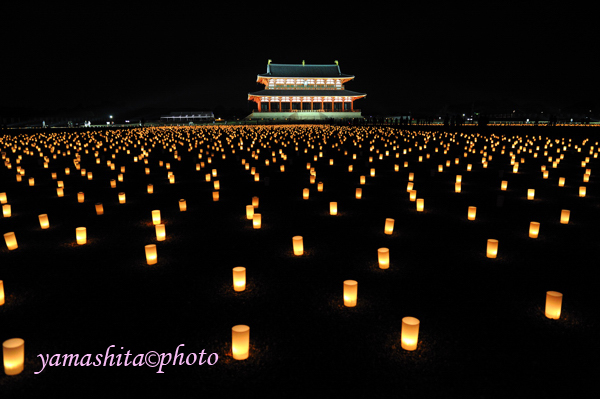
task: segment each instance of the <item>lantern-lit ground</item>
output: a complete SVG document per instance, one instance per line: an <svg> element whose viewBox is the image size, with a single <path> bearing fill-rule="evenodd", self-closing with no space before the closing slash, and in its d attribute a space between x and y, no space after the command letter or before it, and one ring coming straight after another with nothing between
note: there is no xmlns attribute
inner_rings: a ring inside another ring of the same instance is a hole
<svg viewBox="0 0 600 399"><path fill-rule="evenodd" d="M4 284L5 304L0 307L0 339L21 338L25 340L25 369L17 376L0 375L0 392L28 397L33 394L105 392L115 395L175 392L176 397L210 392L209 397L228 397L241 392L268 397L303 397L310 395L377 397L393 395L452 397L534 397L581 394L595 380L600 352L597 264L600 216L596 181L598 144L595 128L574 129L568 136L534 128L506 129L484 135L405 130L379 127L273 126L178 128L4 136L1 140L0 192L5 192L12 216L0 218L1 233L15 232L18 249L0 248L0 279ZM39 354L103 354L111 344L111 354L173 353L181 343L180 353L218 353L216 365L165 365L161 375L152 367L46 367L43 372ZM250 325L250 354L245 361L231 358L232 326ZM416 351L401 349L402 317L421 320ZM544 313L547 290L564 294L560 319L551 321ZM357 307L345 307L342 294L344 280L358 281ZM258 197L262 228L254 229L245 212L253 197ZM234 292L232 268L246 267L247 290ZM157 241L151 210L160 210L167 240ZM424 212L418 212L406 189L412 172L415 191L424 201ZM389 248L390 267L384 270L378 267L378 248ZM158 262L148 266L144 247L156 243ZM486 258L487 239L498 239L498 258ZM303 236L304 255L293 255L293 236ZM77 245L75 228L86 227L87 243ZM530 221L540 222L539 238L529 238ZM384 234L386 218L394 218L393 235ZM571 210L569 224L560 224L561 209ZM42 230L38 217L47 213L50 227ZM475 221L467 219L468 206L477 206ZM64 197L57 197L57 181L64 181ZM461 193L455 193L456 174L462 176ZM97 216L94 204L103 203L104 215ZM337 202L338 214L329 215L332 201ZM242 160L256 168L258 182ZM186 199L187 211L179 210L179 199ZM25 170L19 183L16 178L18 165ZM316 183L310 184L310 168L314 168ZM579 197L579 186L586 186L586 197ZM362 199L355 199L355 188L362 188ZM528 189L535 189L534 200L527 200ZM118 193L125 192L127 201L119 203ZM309 188L309 199L303 200L303 188ZM512 155L519 169L513 174ZM550 172L544 180L541 165ZM589 168L589 182L582 182ZM81 204L77 192L85 193Z"/></svg>

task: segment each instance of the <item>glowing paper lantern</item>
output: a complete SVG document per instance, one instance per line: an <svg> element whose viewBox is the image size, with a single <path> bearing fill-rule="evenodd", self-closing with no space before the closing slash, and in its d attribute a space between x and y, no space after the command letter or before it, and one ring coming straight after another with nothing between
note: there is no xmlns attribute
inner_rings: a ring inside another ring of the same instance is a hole
<svg viewBox="0 0 600 399"><path fill-rule="evenodd" d="M3 216L6 217L11 217L11 205L9 204L4 204L2 208L3 210Z"/></svg>
<svg viewBox="0 0 600 399"><path fill-rule="evenodd" d="M148 194L152 194L153 192L153 184L148 184L147 187L147 192Z"/></svg>
<svg viewBox="0 0 600 399"><path fill-rule="evenodd" d="M23 371L24 367L24 340L20 338L13 338L3 342L3 350L4 368L6 375L18 375Z"/></svg>
<svg viewBox="0 0 600 399"><path fill-rule="evenodd" d="M393 233L394 223L394 219L390 218L386 218L385 223L384 229L384 233L387 235L391 235Z"/></svg>
<svg viewBox="0 0 600 399"><path fill-rule="evenodd" d="M80 227L76 228L76 240L77 244L82 245L86 244L87 240L87 236L86 229L85 227Z"/></svg>
<svg viewBox="0 0 600 399"><path fill-rule="evenodd" d="M111 178L110 183L111 188L116 188L116 182L113 178L112 180Z"/></svg>
<svg viewBox="0 0 600 399"><path fill-rule="evenodd" d="M347 307L355 307L357 303L357 281L353 280L345 280L343 284L343 291L344 305Z"/></svg>
<svg viewBox="0 0 600 399"><path fill-rule="evenodd" d="M355 195L356 199L361 199L362 197L362 189L360 188L356 188L356 190Z"/></svg>
<svg viewBox="0 0 600 399"><path fill-rule="evenodd" d="M476 216L476 209L478 209L474 206L469 206L468 209L468 220L475 220Z"/></svg>
<svg viewBox="0 0 600 399"><path fill-rule="evenodd" d="M502 181L501 184L501 189L502 191L506 191L507 190L507 186L508 182L506 181Z"/></svg>
<svg viewBox="0 0 600 399"><path fill-rule="evenodd" d="M570 214L570 210L566 210L564 208L561 212L560 223L563 224L568 224L569 222Z"/></svg>
<svg viewBox="0 0 600 399"><path fill-rule="evenodd" d="M42 229L48 229L49 227L49 222L47 214L41 214L38 216L39 218L40 225Z"/></svg>
<svg viewBox="0 0 600 399"><path fill-rule="evenodd" d="M0 306L5 304L5 296L4 291L3 282L4 281L0 280Z"/></svg>
<svg viewBox="0 0 600 399"><path fill-rule="evenodd" d="M246 208L246 216L248 220L249 220L253 219L254 211L254 206L252 205L247 205Z"/></svg>
<svg viewBox="0 0 600 399"><path fill-rule="evenodd" d="M404 350L413 351L417 349L419 329L420 325L420 321L413 317L405 317L402 319L401 342L401 346Z"/></svg>
<svg viewBox="0 0 600 399"><path fill-rule="evenodd" d="M1 192L3 193L0 193L0 203L2 204L6 204L7 202L7 196L5 192Z"/></svg>
<svg viewBox="0 0 600 399"><path fill-rule="evenodd" d="M187 210L187 206L186 201L185 199L180 199L179 202L179 208L181 212L185 211Z"/></svg>
<svg viewBox="0 0 600 399"><path fill-rule="evenodd" d="M497 257L498 247L498 240L492 239L488 239L487 242L487 257L490 258L495 258Z"/></svg>
<svg viewBox="0 0 600 399"><path fill-rule="evenodd" d="M416 208L417 212L422 212L424 209L424 199L422 198L418 198L416 201Z"/></svg>
<svg viewBox="0 0 600 399"><path fill-rule="evenodd" d="M123 204L126 203L126 197L124 192L120 192L118 195L119 201L119 203Z"/></svg>
<svg viewBox="0 0 600 399"><path fill-rule="evenodd" d="M559 184L558 182L559 187L564 187L565 183L565 179L564 177L560 177L559 180Z"/></svg>
<svg viewBox="0 0 600 399"><path fill-rule="evenodd" d="M259 197L255 196L253 197L252 198L252 205L255 207L253 208L258 208L259 204Z"/></svg>
<svg viewBox="0 0 600 399"><path fill-rule="evenodd" d="M529 200L533 200L535 195L535 190L533 189L528 189L527 195L527 199Z"/></svg>
<svg viewBox="0 0 600 399"><path fill-rule="evenodd" d="M364 176L360 176L360 184L363 185L366 183L366 177Z"/></svg>
<svg viewBox="0 0 600 399"><path fill-rule="evenodd" d="M95 208L97 215L103 215L104 212L102 203L96 203L95 206Z"/></svg>
<svg viewBox="0 0 600 399"><path fill-rule="evenodd" d="M545 314L547 318L554 319L558 319L560 318L562 303L563 294L555 291L547 291L546 295Z"/></svg>
<svg viewBox="0 0 600 399"><path fill-rule="evenodd" d="M294 236L293 239L293 249L294 255L299 256L303 255L303 237L301 236Z"/></svg>
<svg viewBox="0 0 600 399"><path fill-rule="evenodd" d="M580 186L579 189L579 197L585 197L586 195L586 187L584 186Z"/></svg>
<svg viewBox="0 0 600 399"><path fill-rule="evenodd" d="M64 191L62 187L58 187L57 190L57 196L59 197L63 197L64 195Z"/></svg>
<svg viewBox="0 0 600 399"><path fill-rule="evenodd" d="M84 196L85 196L83 192L78 192L78 201L79 203L83 203L84 201Z"/></svg>
<svg viewBox="0 0 600 399"><path fill-rule="evenodd" d="M164 224L157 224L155 225L155 229L157 240L158 241L165 241L166 237L166 233L165 226Z"/></svg>
<svg viewBox="0 0 600 399"><path fill-rule="evenodd" d="M213 183L214 187L215 190L219 190L220 188L220 184L219 180L215 180Z"/></svg>
<svg viewBox="0 0 600 399"><path fill-rule="evenodd" d="M417 194L416 190L410 190L409 193L409 198L411 202L417 201L416 200L416 194Z"/></svg>
<svg viewBox="0 0 600 399"><path fill-rule="evenodd" d="M321 182L319 182L317 188L318 191L321 192L323 191L323 183Z"/></svg>
<svg viewBox="0 0 600 399"><path fill-rule="evenodd" d="M237 325L232 328L232 355L235 360L243 360L249 358L249 341L250 327L246 325Z"/></svg>
<svg viewBox="0 0 600 399"><path fill-rule="evenodd" d="M372 168L370 170L370 176L373 177L375 176L375 170L376 169Z"/></svg>
<svg viewBox="0 0 600 399"><path fill-rule="evenodd" d="M233 270L233 281L234 291L241 292L239 291L244 291L246 287L246 268L244 267L234 267Z"/></svg>
<svg viewBox="0 0 600 399"><path fill-rule="evenodd" d="M530 221L529 233L529 237L532 238L537 238L539 233L540 225L540 224L541 223L532 221L531 223Z"/></svg>
<svg viewBox="0 0 600 399"><path fill-rule="evenodd" d="M253 218L253 228L256 229L260 229L261 227L262 222L261 219L261 214L257 213L254 213Z"/></svg>
<svg viewBox="0 0 600 399"><path fill-rule="evenodd" d="M410 192L412 190L413 190L414 187L414 183L412 182L408 182L407 185L407 190L405 191Z"/></svg>
<svg viewBox="0 0 600 399"><path fill-rule="evenodd" d="M459 182L456 182L455 185L455 191L456 193L460 193L461 191L461 184L463 183Z"/></svg>
<svg viewBox="0 0 600 399"><path fill-rule="evenodd" d="M30 178L29 179L29 186L34 186L35 182L34 184L34 178L32 177Z"/></svg>
<svg viewBox="0 0 600 399"><path fill-rule="evenodd" d="M389 267L390 262L389 255L389 249L387 248L379 248L378 251L378 260L379 268L382 269L388 269Z"/></svg>
<svg viewBox="0 0 600 399"><path fill-rule="evenodd" d="M161 222L161 217L160 210L153 210L151 214L152 214L152 221L154 225L160 224Z"/></svg>
<svg viewBox="0 0 600 399"><path fill-rule="evenodd" d="M219 191L213 191L213 200L214 202L218 202L219 200Z"/></svg>
<svg viewBox="0 0 600 399"><path fill-rule="evenodd" d="M330 202L330 215L337 215L337 202Z"/></svg>
<svg viewBox="0 0 600 399"><path fill-rule="evenodd" d="M157 263L157 249L155 244L150 244L145 246L145 253L148 266L149 265L153 265Z"/></svg>
<svg viewBox="0 0 600 399"><path fill-rule="evenodd" d="M4 238L8 249L13 250L18 248L16 237L14 232L9 232L4 234Z"/></svg>

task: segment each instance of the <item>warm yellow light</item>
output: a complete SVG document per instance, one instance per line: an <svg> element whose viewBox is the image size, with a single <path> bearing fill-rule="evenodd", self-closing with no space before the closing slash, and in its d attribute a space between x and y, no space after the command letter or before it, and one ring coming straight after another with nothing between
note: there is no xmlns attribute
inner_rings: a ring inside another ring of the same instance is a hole
<svg viewBox="0 0 600 399"><path fill-rule="evenodd" d="M579 197L585 197L586 195L586 186L580 186L579 189Z"/></svg>
<svg viewBox="0 0 600 399"><path fill-rule="evenodd" d="M208 182L211 181L211 176L210 174L206 174L205 176L205 180Z"/></svg>
<svg viewBox="0 0 600 399"><path fill-rule="evenodd" d="M79 203L83 203L84 202L84 198L85 196L83 192L78 192L78 201Z"/></svg>
<svg viewBox="0 0 600 399"><path fill-rule="evenodd" d="M348 168L348 172L352 172L353 170L353 165L349 165Z"/></svg>
<svg viewBox="0 0 600 399"><path fill-rule="evenodd" d="M502 191L506 191L507 190L507 186L508 182L506 181L502 181L501 184L501 189Z"/></svg>
<svg viewBox="0 0 600 399"><path fill-rule="evenodd" d="M363 176L360 176L360 184L363 185L366 183L366 178L363 174Z"/></svg>
<svg viewBox="0 0 600 399"><path fill-rule="evenodd" d="M0 203L2 204L6 204L7 202L7 196L5 192L1 192L3 193L0 193Z"/></svg>
<svg viewBox="0 0 600 399"><path fill-rule="evenodd" d="M570 214L570 210L566 210L564 208L561 212L560 223L563 224L568 224L569 222Z"/></svg>
<svg viewBox="0 0 600 399"><path fill-rule="evenodd" d="M262 221L261 214L257 213L254 213L253 218L253 228L256 229L260 229L261 227Z"/></svg>
<svg viewBox="0 0 600 399"><path fill-rule="evenodd" d="M417 191L415 190L410 190L409 193L409 198L411 202L412 202L416 201L416 197Z"/></svg>
<svg viewBox="0 0 600 399"><path fill-rule="evenodd" d="M147 193L152 194L153 192L153 184L148 184L147 187Z"/></svg>
<svg viewBox="0 0 600 399"><path fill-rule="evenodd" d="M219 191L213 191L212 195L213 197L213 202L218 202L219 200Z"/></svg>
<svg viewBox="0 0 600 399"><path fill-rule="evenodd" d="M34 178L32 177L30 178L29 179L29 186L33 186L35 185Z"/></svg>
<svg viewBox="0 0 600 399"><path fill-rule="evenodd" d="M375 176L375 170L376 169L372 168L370 170L370 176L373 177Z"/></svg>
<svg viewBox="0 0 600 399"><path fill-rule="evenodd" d="M249 341L250 327L246 325L237 325L232 328L232 355L235 360L243 360L249 358Z"/></svg>
<svg viewBox="0 0 600 399"><path fill-rule="evenodd" d="M24 340L20 338L13 338L3 342L3 349L4 369L6 375L18 375L23 371L24 367Z"/></svg>
<svg viewBox="0 0 600 399"><path fill-rule="evenodd" d="M104 212L102 203L96 203L95 206L95 208L97 215L103 215Z"/></svg>
<svg viewBox="0 0 600 399"><path fill-rule="evenodd" d="M356 188L356 190L355 195L356 199L361 199L362 197L362 189L360 188Z"/></svg>
<svg viewBox="0 0 600 399"><path fill-rule="evenodd" d="M48 215L46 214L41 214L37 217L39 218L40 225L42 229L48 229L49 227L49 222Z"/></svg>
<svg viewBox="0 0 600 399"><path fill-rule="evenodd" d="M439 164L441 165L438 165L438 172L443 172L443 165Z"/></svg>
<svg viewBox="0 0 600 399"><path fill-rule="evenodd" d="M583 177L583 182L589 182L590 175L589 173L585 173Z"/></svg>
<svg viewBox="0 0 600 399"><path fill-rule="evenodd" d="M152 221L154 225L160 224L161 222L161 215L160 210L154 210L151 212L152 216Z"/></svg>
<svg viewBox="0 0 600 399"><path fill-rule="evenodd" d="M148 266L149 265L153 265L157 263L157 249L155 244L150 244L145 246L145 253Z"/></svg>
<svg viewBox="0 0 600 399"><path fill-rule="evenodd" d="M467 167L467 171L471 171L472 169L472 164L468 164Z"/></svg>
<svg viewBox="0 0 600 399"><path fill-rule="evenodd" d="M323 183L321 182L319 182L317 188L318 191L321 192L323 191Z"/></svg>
<svg viewBox="0 0 600 399"><path fill-rule="evenodd" d="M414 173L411 172L410 174L409 172L408 179L410 182L414 181Z"/></svg>
<svg viewBox="0 0 600 399"><path fill-rule="evenodd" d="M9 232L4 234L4 238L8 249L13 250L18 248L16 237L14 232Z"/></svg>
<svg viewBox="0 0 600 399"><path fill-rule="evenodd" d="M155 229L157 241L165 241L166 237L166 233L165 226L164 224L156 224L155 227Z"/></svg>
<svg viewBox="0 0 600 399"><path fill-rule="evenodd" d="M462 181L462 175L456 175L456 183L461 183Z"/></svg>
<svg viewBox="0 0 600 399"><path fill-rule="evenodd" d="M406 191L409 192L414 189L414 184L413 182L409 182L407 183L407 187Z"/></svg>
<svg viewBox="0 0 600 399"><path fill-rule="evenodd" d="M545 314L547 318L554 319L558 319L560 318L562 303L563 294L555 291L547 291L546 295Z"/></svg>
<svg viewBox="0 0 600 399"><path fill-rule="evenodd" d="M401 347L406 350L413 351L417 349L419 329L420 325L420 321L413 317L405 317L402 319L401 340Z"/></svg>
<svg viewBox="0 0 600 399"><path fill-rule="evenodd" d="M549 175L549 171L548 170L544 170L546 171L543 171L543 178L546 179L547 179Z"/></svg>
<svg viewBox="0 0 600 399"><path fill-rule="evenodd" d="M241 292L239 291L244 291L246 287L246 268L244 267L234 267L233 270L233 283L234 291Z"/></svg>
<svg viewBox="0 0 600 399"><path fill-rule="evenodd" d="M540 225L540 224L541 223L532 221L531 223L530 221L529 233L529 237L532 238L537 238L539 233Z"/></svg>
<svg viewBox="0 0 600 399"><path fill-rule="evenodd" d="M459 182L456 182L455 185L455 191L456 193L460 193L461 191L461 184L463 183Z"/></svg>
<svg viewBox="0 0 600 399"><path fill-rule="evenodd" d="M386 218L385 220L384 233L387 235L392 235L393 233L394 224L395 220L392 218Z"/></svg>
<svg viewBox="0 0 600 399"><path fill-rule="evenodd" d="M6 217L11 217L12 212L11 211L11 205L9 204L4 204L2 208L3 212L3 216Z"/></svg>
<svg viewBox="0 0 600 399"><path fill-rule="evenodd" d="M1 306L5 304L5 298L3 282L4 281L0 280L0 306Z"/></svg>
<svg viewBox="0 0 600 399"><path fill-rule="evenodd" d="M478 209L474 206L469 206L468 209L468 220L475 220L476 216L476 209Z"/></svg>
<svg viewBox="0 0 600 399"><path fill-rule="evenodd" d="M388 269L389 267L390 262L389 253L389 249L387 248L379 248L378 251L378 260L379 268L382 269Z"/></svg>
<svg viewBox="0 0 600 399"><path fill-rule="evenodd" d="M220 182L219 180L215 180L213 183L214 187L215 190L219 190L220 188Z"/></svg>
<svg viewBox="0 0 600 399"><path fill-rule="evenodd" d="M337 202L330 202L330 215L337 215Z"/></svg>
<svg viewBox="0 0 600 399"><path fill-rule="evenodd" d="M564 187L565 183L565 179L564 177L560 177L559 180L559 184L558 182L559 187Z"/></svg>
<svg viewBox="0 0 600 399"><path fill-rule="evenodd" d="M124 192L120 192L118 195L120 205L121 204L127 203L126 202L126 197Z"/></svg>
<svg viewBox="0 0 600 399"><path fill-rule="evenodd" d="M417 212L422 212L424 209L424 200L423 198L420 198L416 199L416 208Z"/></svg>
<svg viewBox="0 0 600 399"><path fill-rule="evenodd" d="M533 200L535 195L535 189L528 189L527 194L527 199L529 200Z"/></svg>
<svg viewBox="0 0 600 399"><path fill-rule="evenodd" d="M494 239L488 239L487 242L487 257L490 258L495 258L497 257L498 247L498 240Z"/></svg>
<svg viewBox="0 0 600 399"><path fill-rule="evenodd" d="M343 284L343 291L344 305L347 307L355 307L357 304L357 281L353 280L345 280Z"/></svg>
<svg viewBox="0 0 600 399"><path fill-rule="evenodd" d="M303 255L303 237L301 236L294 236L293 239L293 249L294 255L299 256Z"/></svg>
<svg viewBox="0 0 600 399"><path fill-rule="evenodd" d="M76 230L76 241L78 245L82 245L86 244L87 240L87 236L86 229L85 227L77 227Z"/></svg>

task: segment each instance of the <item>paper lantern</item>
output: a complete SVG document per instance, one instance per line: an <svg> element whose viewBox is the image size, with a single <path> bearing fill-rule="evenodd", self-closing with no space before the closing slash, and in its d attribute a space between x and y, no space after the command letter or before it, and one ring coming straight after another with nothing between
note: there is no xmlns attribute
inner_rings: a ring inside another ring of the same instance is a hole
<svg viewBox="0 0 600 399"><path fill-rule="evenodd" d="M318 191L321 192L323 191L323 183L321 182L319 182L317 188Z"/></svg>
<svg viewBox="0 0 600 399"><path fill-rule="evenodd" d="M360 176L360 184L363 185L366 183L366 177L364 176Z"/></svg>
<svg viewBox="0 0 600 399"><path fill-rule="evenodd" d="M247 205L246 208L246 216L248 220L252 220L253 219L254 211L254 206L252 205Z"/></svg>
<svg viewBox="0 0 600 399"><path fill-rule="evenodd" d="M261 227L262 222L261 219L261 214L257 213L254 213L253 218L253 228L256 229L260 229Z"/></svg>
<svg viewBox="0 0 600 399"><path fill-rule="evenodd" d="M585 197L586 195L586 186L580 186L579 189L579 197Z"/></svg>
<svg viewBox="0 0 600 399"><path fill-rule="evenodd" d="M409 198L411 202L417 201L416 200L416 194L417 194L416 190L410 190L409 193Z"/></svg>
<svg viewBox="0 0 600 399"><path fill-rule="evenodd" d="M4 305L5 301L5 296L4 291L3 282L4 281L0 280L0 306Z"/></svg>
<svg viewBox="0 0 600 399"><path fill-rule="evenodd" d="M122 174L118 174L117 179L119 182L123 182L124 178L123 174L121 173Z"/></svg>
<svg viewBox="0 0 600 399"><path fill-rule="evenodd" d="M210 174L206 174L205 176L205 180L208 182L211 181L211 176Z"/></svg>
<svg viewBox="0 0 600 399"><path fill-rule="evenodd" d="M528 189L527 195L527 199L529 200L533 200L535 195L535 190L533 189Z"/></svg>
<svg viewBox="0 0 600 399"><path fill-rule="evenodd" d="M357 303L357 281L353 280L345 280L343 283L343 293L344 305L347 307L355 307Z"/></svg>
<svg viewBox="0 0 600 399"><path fill-rule="evenodd" d="M3 342L3 349L4 369L6 375L18 375L23 371L24 367L24 340L20 338L13 338Z"/></svg>
<svg viewBox="0 0 600 399"><path fill-rule="evenodd" d="M303 199L305 200L309 199L309 190L308 188L304 188L303 191Z"/></svg>
<svg viewBox="0 0 600 399"><path fill-rule="evenodd" d="M548 178L549 174L550 173L546 170L544 171L543 172L543 178L546 179Z"/></svg>
<svg viewBox="0 0 600 399"><path fill-rule="evenodd" d="M126 202L126 197L124 192L120 192L118 195L120 205L121 204L127 203Z"/></svg>
<svg viewBox="0 0 600 399"><path fill-rule="evenodd" d="M456 175L456 183L461 183L462 181L462 175Z"/></svg>
<svg viewBox="0 0 600 399"><path fill-rule="evenodd" d="M14 232L9 232L4 234L4 238L8 249L13 250L18 248L16 237Z"/></svg>
<svg viewBox="0 0 600 399"><path fill-rule="evenodd" d="M455 185L455 191L456 193L460 193L461 191L461 184L463 183L459 182L456 182Z"/></svg>
<svg viewBox="0 0 600 399"><path fill-rule="evenodd" d="M34 184L34 178L32 177L30 178L29 179L29 186L34 186L35 182Z"/></svg>
<svg viewBox="0 0 600 399"><path fill-rule="evenodd" d="M337 202L330 202L330 215L337 215Z"/></svg>
<svg viewBox="0 0 600 399"><path fill-rule="evenodd" d="M362 189L360 188L356 188L356 190L355 195L356 199L361 199L362 197Z"/></svg>
<svg viewBox="0 0 600 399"><path fill-rule="evenodd" d="M507 190L507 186L508 182L506 181L502 181L501 184L501 189L502 191L506 191Z"/></svg>
<svg viewBox="0 0 600 399"><path fill-rule="evenodd" d="M250 327L246 325L237 325L232 328L232 355L235 360L246 360L249 356L249 339Z"/></svg>
<svg viewBox="0 0 600 399"><path fill-rule="evenodd" d="M149 265L153 265L157 263L157 249L155 244L150 244L145 246L145 253L148 266Z"/></svg>
<svg viewBox="0 0 600 399"><path fill-rule="evenodd" d="M150 168L145 168L145 174L148 175L150 174Z"/></svg>
<svg viewBox="0 0 600 399"><path fill-rule="evenodd" d="M116 182L113 178L112 180L111 178L110 183L111 188L116 188Z"/></svg>
<svg viewBox="0 0 600 399"><path fill-rule="evenodd" d="M422 212L424 209L424 200L423 198L420 198L416 199L416 208L417 212Z"/></svg>
<svg viewBox="0 0 600 399"><path fill-rule="evenodd" d="M414 182L414 173L410 172L412 173L409 173L408 178L408 180L412 182L413 180Z"/></svg>
<svg viewBox="0 0 600 399"><path fill-rule="evenodd" d="M389 249L387 248L379 248L378 251L378 260L379 268L382 269L388 269L389 267L390 262L389 255Z"/></svg>
<svg viewBox="0 0 600 399"><path fill-rule="evenodd" d="M157 224L155 225L155 229L157 241L165 241L166 237L166 234L165 225L161 223L162 224Z"/></svg>
<svg viewBox="0 0 600 399"><path fill-rule="evenodd" d="M541 223L532 221L531 223L530 221L529 233L529 237L532 238L537 238L539 233L540 225L540 224Z"/></svg>
<svg viewBox="0 0 600 399"><path fill-rule="evenodd" d="M413 317L405 317L402 319L401 340L401 347L406 350L413 351L417 349L419 329L420 325L420 321Z"/></svg>
<svg viewBox="0 0 600 399"><path fill-rule="evenodd" d="M570 214L570 210L566 210L564 208L561 212L560 223L563 224L568 224L569 222Z"/></svg>
<svg viewBox="0 0 600 399"><path fill-rule="evenodd" d="M213 202L218 202L219 200L219 191L213 191L212 195L213 197Z"/></svg>
<svg viewBox="0 0 600 399"><path fill-rule="evenodd" d="M214 187L215 190L219 190L220 188L220 184L219 180L215 180L213 183Z"/></svg>
<svg viewBox="0 0 600 399"><path fill-rule="evenodd" d="M234 267L233 270L233 281L234 291L238 292L243 291L245 290L246 286L246 268L244 267Z"/></svg>
<svg viewBox="0 0 600 399"><path fill-rule="evenodd" d="M11 205L9 204L4 204L2 208L3 212L3 216L6 217L11 217Z"/></svg>
<svg viewBox="0 0 600 399"><path fill-rule="evenodd" d="M471 171L472 169L472 164L468 164L467 167L467 171Z"/></svg>
<svg viewBox="0 0 600 399"><path fill-rule="evenodd" d="M180 199L179 202L179 206L180 212L183 212L187 210L187 206L186 201L185 199Z"/></svg>
<svg viewBox="0 0 600 399"><path fill-rule="evenodd" d="M86 244L87 240L87 236L86 229L85 227L77 227L76 230L76 240L77 244L82 245Z"/></svg>
<svg viewBox="0 0 600 399"><path fill-rule="evenodd" d="M0 193L0 203L2 204L6 204L7 202L7 196L5 192L1 192L3 193Z"/></svg>
<svg viewBox="0 0 600 399"><path fill-rule="evenodd" d="M439 164L441 165L438 165L438 172L443 172L443 165Z"/></svg>
<svg viewBox="0 0 600 399"><path fill-rule="evenodd" d="M252 205L255 207L253 208L258 208L259 204L259 197L255 196L253 197L252 198Z"/></svg>
<svg viewBox="0 0 600 399"><path fill-rule="evenodd" d="M468 220L475 220L476 216L476 209L478 209L474 206L469 206L468 209Z"/></svg>
<svg viewBox="0 0 600 399"><path fill-rule="evenodd" d="M386 218L385 220L384 233L387 235L392 235L394 226L394 219L390 218Z"/></svg>
<svg viewBox="0 0 600 399"><path fill-rule="evenodd" d="M583 177L583 182L589 182L590 175L589 173L585 173Z"/></svg>
<svg viewBox="0 0 600 399"><path fill-rule="evenodd" d="M405 191L410 192L412 190L413 190L414 187L414 183L412 182L408 182L407 185L407 190Z"/></svg>
<svg viewBox="0 0 600 399"><path fill-rule="evenodd" d="M63 197L64 195L64 191L62 187L58 187L57 190L57 196L59 197Z"/></svg>
<svg viewBox="0 0 600 399"><path fill-rule="evenodd" d="M375 170L376 169L372 168L370 170L370 176L373 177L375 176Z"/></svg>
<svg viewBox="0 0 600 399"><path fill-rule="evenodd" d="M40 225L42 229L47 229L49 228L49 224L48 215L46 214L41 214L37 217L39 218Z"/></svg>
<svg viewBox="0 0 600 399"><path fill-rule="evenodd" d="M104 212L102 203L96 203L95 206L95 208L97 215L103 215Z"/></svg>
<svg viewBox="0 0 600 399"><path fill-rule="evenodd" d="M495 258L497 257L498 247L498 240L494 239L488 239L487 242L487 257L490 258Z"/></svg>
<svg viewBox="0 0 600 399"><path fill-rule="evenodd" d="M153 184L148 184L147 187L147 192L148 194L152 194L153 192Z"/></svg>
<svg viewBox="0 0 600 399"><path fill-rule="evenodd" d="M152 221L154 225L160 224L161 222L161 215L160 210L154 210L151 212L152 216Z"/></svg>
<svg viewBox="0 0 600 399"><path fill-rule="evenodd" d="M558 182L559 187L564 187L565 183L565 179L564 177L560 177L559 180L559 184Z"/></svg>
<svg viewBox="0 0 600 399"><path fill-rule="evenodd" d="M554 319L558 319L560 318L562 303L563 294L555 291L547 291L546 295L545 314L547 318Z"/></svg>
<svg viewBox="0 0 600 399"><path fill-rule="evenodd" d="M84 202L84 198L85 196L83 192L78 192L78 201L79 203L83 203Z"/></svg>
<svg viewBox="0 0 600 399"><path fill-rule="evenodd" d="M303 237L301 236L294 236L293 239L293 251L294 255L299 256L303 255Z"/></svg>
<svg viewBox="0 0 600 399"><path fill-rule="evenodd" d="M349 165L348 168L348 172L352 172L353 170L353 165Z"/></svg>

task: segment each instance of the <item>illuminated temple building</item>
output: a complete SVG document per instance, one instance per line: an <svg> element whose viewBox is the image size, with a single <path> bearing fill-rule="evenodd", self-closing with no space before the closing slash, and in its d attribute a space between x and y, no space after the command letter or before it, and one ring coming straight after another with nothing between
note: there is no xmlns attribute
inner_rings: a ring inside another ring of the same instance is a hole
<svg viewBox="0 0 600 399"><path fill-rule="evenodd" d="M366 96L367 94L346 90L344 84L352 80L354 76L341 73L338 63L321 65L297 64L274 64L269 60L266 73L257 75L257 83L264 85L264 89L259 91L248 94L248 100L256 103L258 109L245 119L252 120L316 120L361 118L360 110L354 108L354 101Z"/></svg>

